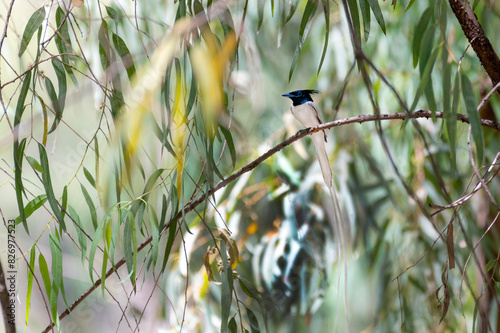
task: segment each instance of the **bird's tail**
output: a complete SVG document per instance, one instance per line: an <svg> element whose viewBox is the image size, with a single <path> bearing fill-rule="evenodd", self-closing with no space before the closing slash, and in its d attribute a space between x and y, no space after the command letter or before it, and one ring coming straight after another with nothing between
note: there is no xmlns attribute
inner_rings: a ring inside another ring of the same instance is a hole
<svg viewBox="0 0 500 333"><path fill-rule="evenodd" d="M324 136L323 132L317 132L311 135L316 150L317 156L320 166L324 180L326 184L329 189L333 184L332 175L332 171L325 145Z"/></svg>
<svg viewBox="0 0 500 333"><path fill-rule="evenodd" d="M348 301L347 295L348 293L347 286L348 276L347 257L346 238L342 216L338 198L334 187L331 167L326 150L325 141L323 132L318 132L311 135L314 144L316 149L317 156L324 180L329 190L332 201L332 207L334 214L334 231L337 237L339 271L338 280L338 288L340 296L341 269L340 268L343 261L344 279L344 301L347 330L349 333Z"/></svg>

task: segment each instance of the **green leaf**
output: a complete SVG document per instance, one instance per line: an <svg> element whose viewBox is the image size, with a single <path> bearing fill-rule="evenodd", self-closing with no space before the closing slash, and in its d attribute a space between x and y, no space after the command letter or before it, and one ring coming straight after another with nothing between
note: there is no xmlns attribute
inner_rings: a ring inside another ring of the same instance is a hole
<svg viewBox="0 0 500 333"><path fill-rule="evenodd" d="M31 294L32 290L35 266L35 261L36 255L35 246L32 246L30 253L30 257L29 266L27 270L28 277L27 282L27 290L26 299L25 304L26 302L25 319L25 331L26 329L28 324L31 300Z"/></svg>
<svg viewBox="0 0 500 333"><path fill-rule="evenodd" d="M113 87L111 94L110 93L111 112L113 117L116 117L120 112L124 104L124 99L123 95L121 91L114 88Z"/></svg>
<svg viewBox="0 0 500 333"><path fill-rule="evenodd" d="M102 297L104 297L105 293L105 284L107 268L108 258L108 250L106 246L105 245L103 255L101 271L101 283Z"/></svg>
<svg viewBox="0 0 500 333"><path fill-rule="evenodd" d="M471 83L465 73L461 72L461 77L462 95L466 108L469 119L470 127L471 125L472 136L474 140L478 159L480 166L483 162L483 153L484 145L482 129L479 114L477 111L476 106L477 105Z"/></svg>
<svg viewBox="0 0 500 333"><path fill-rule="evenodd" d="M361 11L363 19L364 35L364 40L367 41L369 37L371 20L370 9L369 5L367 1L368 0L359 0L359 4Z"/></svg>
<svg viewBox="0 0 500 333"><path fill-rule="evenodd" d="M385 35L386 33L386 28L382 12L378 2L378 0L367 0L378 23L382 30Z"/></svg>
<svg viewBox="0 0 500 333"><path fill-rule="evenodd" d="M47 201L47 195L43 194L36 197L27 204L24 208L24 215L26 219L30 216L38 209ZM21 222L21 218L19 215L15 220L15 224L19 224Z"/></svg>
<svg viewBox="0 0 500 333"><path fill-rule="evenodd" d="M66 77L63 65L58 61L53 58L51 61L58 80L58 84L59 92L58 96L55 95L55 91L51 81L46 77L46 86L49 85L51 86L47 88L55 113L55 118L50 130L49 129L48 134L54 131L62 118L63 110L64 110L67 87Z"/></svg>
<svg viewBox="0 0 500 333"><path fill-rule="evenodd" d="M410 111L414 111L417 104L422 94L430 79L433 67L435 63L439 49L440 48L436 48L432 54L429 60L426 65L424 72L418 86ZM434 112L433 115L434 117Z"/></svg>
<svg viewBox="0 0 500 333"><path fill-rule="evenodd" d="M93 187L96 188L95 181L93 177L89 171L84 167L83 168L84 174L86 178Z"/></svg>
<svg viewBox="0 0 500 333"><path fill-rule="evenodd" d="M236 159L236 152L232 136L229 130L225 128L221 125L219 128L224 136L230 152L232 162L232 166L233 168L235 167Z"/></svg>
<svg viewBox="0 0 500 333"><path fill-rule="evenodd" d="M49 272L47 264L45 259L42 253L40 251L39 258L39 267L42 278L45 288L47 297L50 297L51 293L51 285Z"/></svg>
<svg viewBox="0 0 500 333"><path fill-rule="evenodd" d="M349 7L352 20L353 27L356 34L357 41L361 39L360 26L360 18L358 9L358 5L356 0L348 0L347 2Z"/></svg>
<svg viewBox="0 0 500 333"><path fill-rule="evenodd" d="M63 272L62 261L62 252L59 240L51 234L49 234L49 243L51 252L52 266L52 275L53 279L52 286L52 291L58 291L61 287L63 277L62 276Z"/></svg>
<svg viewBox="0 0 500 333"><path fill-rule="evenodd" d="M67 196L68 198L67 189L67 185L66 185L63 190L62 201L61 206L61 210L63 217L64 217L66 213L67 203Z"/></svg>
<svg viewBox="0 0 500 333"><path fill-rule="evenodd" d="M327 49L329 42L329 33L330 27L329 29L330 13L329 0L322 0L323 9L324 13L325 21L325 33L323 51L321 57L320 63L319 65L317 75L320 71L324 61L326 55Z"/></svg>
<svg viewBox="0 0 500 333"><path fill-rule="evenodd" d="M177 228L177 220L173 220L170 224L168 228L169 232L169 234L166 247L165 248L164 258L162 266L162 272L165 270L173 244L174 241Z"/></svg>
<svg viewBox="0 0 500 333"><path fill-rule="evenodd" d="M98 225L97 224L97 215L95 206L88 192L84 186L82 185L81 184L81 189L85 200L89 208L90 213L92 222L94 227L94 230L97 229Z"/></svg>
<svg viewBox="0 0 500 333"><path fill-rule="evenodd" d="M260 331L258 320L254 313L247 307L245 306L249 320L251 331L253 333L259 333Z"/></svg>
<svg viewBox="0 0 500 333"><path fill-rule="evenodd" d="M94 266L93 266L95 255L98 245L103 233L104 228L107 222L111 217L110 216L111 213L108 212L99 225L94 235L89 254L89 261L88 263L89 273L92 283L94 283L93 276L93 270Z"/></svg>
<svg viewBox="0 0 500 333"><path fill-rule="evenodd" d="M99 47L99 52L101 64L103 69L105 70L111 65L112 61L112 51L108 36L108 27L106 21L102 19L98 33Z"/></svg>
<svg viewBox="0 0 500 333"><path fill-rule="evenodd" d="M125 220L124 232L123 235L124 253L127 269L130 275L130 280L135 289L135 279L137 263L137 246L136 229L135 222L133 214L129 211L127 211L128 215Z"/></svg>
<svg viewBox="0 0 500 333"><path fill-rule="evenodd" d="M314 15L316 11L318 6L318 2L314 0L308 0L302 18L299 28L299 39L297 47L293 58L292 63L289 74L289 80L290 82L295 67L306 36L308 31L310 27L310 22Z"/></svg>
<svg viewBox="0 0 500 333"><path fill-rule="evenodd" d="M234 315L229 322L228 325L228 331L231 333L237 333L237 326L236 321Z"/></svg>
<svg viewBox="0 0 500 333"><path fill-rule="evenodd" d="M62 115L62 111L60 108L60 104L59 104L57 95L54 87L51 81L48 77L45 77L45 84L47 92L51 101L52 106L55 114L55 118L51 127L47 134L49 134L55 130L61 119Z"/></svg>
<svg viewBox="0 0 500 333"><path fill-rule="evenodd" d="M456 121L457 123L456 113L457 103L459 95L459 81L458 72L455 78L455 90L453 98L453 109L451 105L451 65L447 61L447 55L446 48L443 44L442 52L443 70L443 113L447 134L448 143L450 147L451 159L451 174L454 175L456 167Z"/></svg>
<svg viewBox="0 0 500 333"><path fill-rule="evenodd" d="M412 47L413 55L413 63L414 69L417 65L419 60L421 43L430 21L432 14L432 7L428 7L423 13L416 27L414 34Z"/></svg>
<svg viewBox="0 0 500 333"><path fill-rule="evenodd" d="M55 36L55 43L63 63L63 67L70 77L75 87L78 87L78 83L72 69L70 65L70 57L67 53L73 53L69 31L68 23L68 19L65 13L61 7L58 7L56 14L56 23L58 27L58 32Z"/></svg>
<svg viewBox="0 0 500 333"><path fill-rule="evenodd" d="M152 205L148 205L150 212L149 216L151 231L152 240L151 244L152 246L152 250L151 252L154 266L156 266L158 255L159 235L159 231L158 229L159 225L157 215L155 210L153 206Z"/></svg>
<svg viewBox="0 0 500 333"><path fill-rule="evenodd" d="M257 3L257 13L258 17L257 24L257 33L258 33L262 25L263 21L265 4L265 0L258 0Z"/></svg>
<svg viewBox="0 0 500 333"><path fill-rule="evenodd" d="M64 218L58 204L58 202L55 197L52 185L48 160L46 152L44 146L40 144L38 144L40 156L40 160L43 171L42 176L43 183L48 200L52 210L59 223L62 230L66 231L66 226L64 222Z"/></svg>
<svg viewBox="0 0 500 333"><path fill-rule="evenodd" d="M118 20L119 19L119 15L117 10L111 7L107 6L105 6L106 11L109 16L114 20Z"/></svg>
<svg viewBox="0 0 500 333"><path fill-rule="evenodd" d="M24 105L29 88L32 73L30 70L24 79L19 95L14 120L14 136L15 140L13 149L15 173L15 183L16 197L21 220L26 231L29 234L26 218L24 214L23 195L25 192L22 180L22 164L24 149L26 143L25 139L21 140L21 145L19 142L19 126L25 107Z"/></svg>
<svg viewBox="0 0 500 333"><path fill-rule="evenodd" d="M68 206L68 210L69 216L73 219L74 223L75 221L74 226L78 236L78 240L80 247L81 255L81 259L82 265L85 261L85 258L87 246L87 239L83 230L83 226L80 219L78 214L77 213L71 205Z"/></svg>
<svg viewBox="0 0 500 333"><path fill-rule="evenodd" d="M112 40L115 48L122 61L125 68L130 81L132 79L135 74L135 68L132 56L130 52L122 38L117 35L113 33L112 34Z"/></svg>
<svg viewBox="0 0 500 333"><path fill-rule="evenodd" d="M415 1L416 0L410 0L407 6L404 10L403 13L409 10L413 5Z"/></svg>
<svg viewBox="0 0 500 333"><path fill-rule="evenodd" d="M30 156L26 156L26 158L28 161L28 162L36 171L41 172L44 170L42 168L36 159Z"/></svg>
<svg viewBox="0 0 500 333"><path fill-rule="evenodd" d="M45 16L45 11L44 7L42 7L33 13L28 22L26 26L21 40L21 44L19 52L19 57L21 57L25 51L30 41L34 34L41 26Z"/></svg>

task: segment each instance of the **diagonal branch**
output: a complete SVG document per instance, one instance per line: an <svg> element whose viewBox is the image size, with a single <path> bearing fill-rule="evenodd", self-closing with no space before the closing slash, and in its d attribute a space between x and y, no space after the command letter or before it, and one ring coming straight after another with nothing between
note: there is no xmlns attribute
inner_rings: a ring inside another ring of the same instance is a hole
<svg viewBox="0 0 500 333"><path fill-rule="evenodd" d="M362 115L329 122L312 128L308 128L301 130L294 135L281 142L254 160L231 175L197 198L190 201L164 226L160 233L160 236L170 226L172 222L193 210L200 204L219 190L223 188L244 174L254 169L267 159L291 144L296 141L310 134L326 129L350 124L370 122L384 120L403 120L409 118L432 118L432 111L420 110L413 113L398 113L374 115ZM68 308L60 314L59 319L61 320L77 307L80 303L96 289L102 284L102 278L95 281L93 285L87 290ZM481 125L500 132L500 124L490 120L481 119ZM111 268L106 273L106 279L110 276L125 264L125 258L122 258ZM137 252L140 252L152 242L151 236L138 245ZM467 123L469 122L467 115L457 114L457 120ZM54 326L53 321L41 332L49 332ZM435 112L436 118L443 118L443 112Z"/></svg>
<svg viewBox="0 0 500 333"><path fill-rule="evenodd" d="M486 35L476 16L467 0L449 0L450 6L461 26L464 33L480 61L490 78L493 86L500 82L500 60L487 36Z"/></svg>

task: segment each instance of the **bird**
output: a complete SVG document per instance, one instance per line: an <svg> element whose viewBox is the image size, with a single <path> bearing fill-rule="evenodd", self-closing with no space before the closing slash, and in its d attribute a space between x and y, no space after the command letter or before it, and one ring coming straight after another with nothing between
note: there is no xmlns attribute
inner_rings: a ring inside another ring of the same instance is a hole
<svg viewBox="0 0 500 333"><path fill-rule="evenodd" d="M320 113L311 96L311 94L316 94L320 92L317 90L297 90L281 95L290 98L292 102L290 109L294 117L306 128L315 127L322 124ZM317 156L325 183L330 188L333 184L332 172L327 153L325 144L327 140L326 132L322 131L324 133L318 132L311 134L311 137L315 146Z"/></svg>
<svg viewBox="0 0 500 333"><path fill-rule="evenodd" d="M335 222L333 225L338 238L338 259L339 265L343 260L344 266L344 304L346 311L347 330L349 331L348 305L347 290L348 272L346 251L347 253L346 242L346 235L344 230L342 214L337 194L333 180L332 170L326 149L327 136L324 130L320 132L311 133L311 137L313 141L320 166L325 183L329 190L330 196L332 200L332 206ZM296 119L306 128L315 127L322 124L321 116L317 107L312 99L311 94L318 94L319 90L297 90L281 95L291 99L292 103L290 107L291 112ZM340 273L337 280L340 287Z"/></svg>

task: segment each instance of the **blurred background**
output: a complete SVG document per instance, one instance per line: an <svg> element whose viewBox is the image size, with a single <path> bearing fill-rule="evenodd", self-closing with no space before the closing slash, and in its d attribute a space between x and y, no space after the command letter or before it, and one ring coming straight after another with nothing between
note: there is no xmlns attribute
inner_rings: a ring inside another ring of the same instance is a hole
<svg viewBox="0 0 500 333"><path fill-rule="evenodd" d="M499 310L499 231L498 130L480 126L479 117L495 121L500 113L498 97L494 94L479 115L474 109L493 87L446 1L249 1L210 1L188 0L148 2L128 1L2 1L0 15L5 36L0 47L1 131L1 213L4 220L16 219L17 264L16 331L47 331L53 321L66 332L217 332L334 332L390 332L497 332ZM307 136L283 148L245 174L225 182L229 176L302 128L289 111L290 101L280 95L296 89L319 89L314 98L325 122L363 115L413 112L421 109L444 113L430 118L360 122L327 129L327 147L347 231L347 250L339 252L333 212L311 140ZM500 5L491 1L474 1L474 11L496 50ZM60 321L55 319L108 271L110 276ZM456 121L456 113L470 115L471 139L468 147L469 124ZM489 190L474 190L478 181L474 164ZM0 249L2 264L7 261L6 247ZM209 191L220 182L226 186L214 192ZM347 259L347 283L344 266L338 260ZM7 237L5 228L1 228L2 244Z"/></svg>

